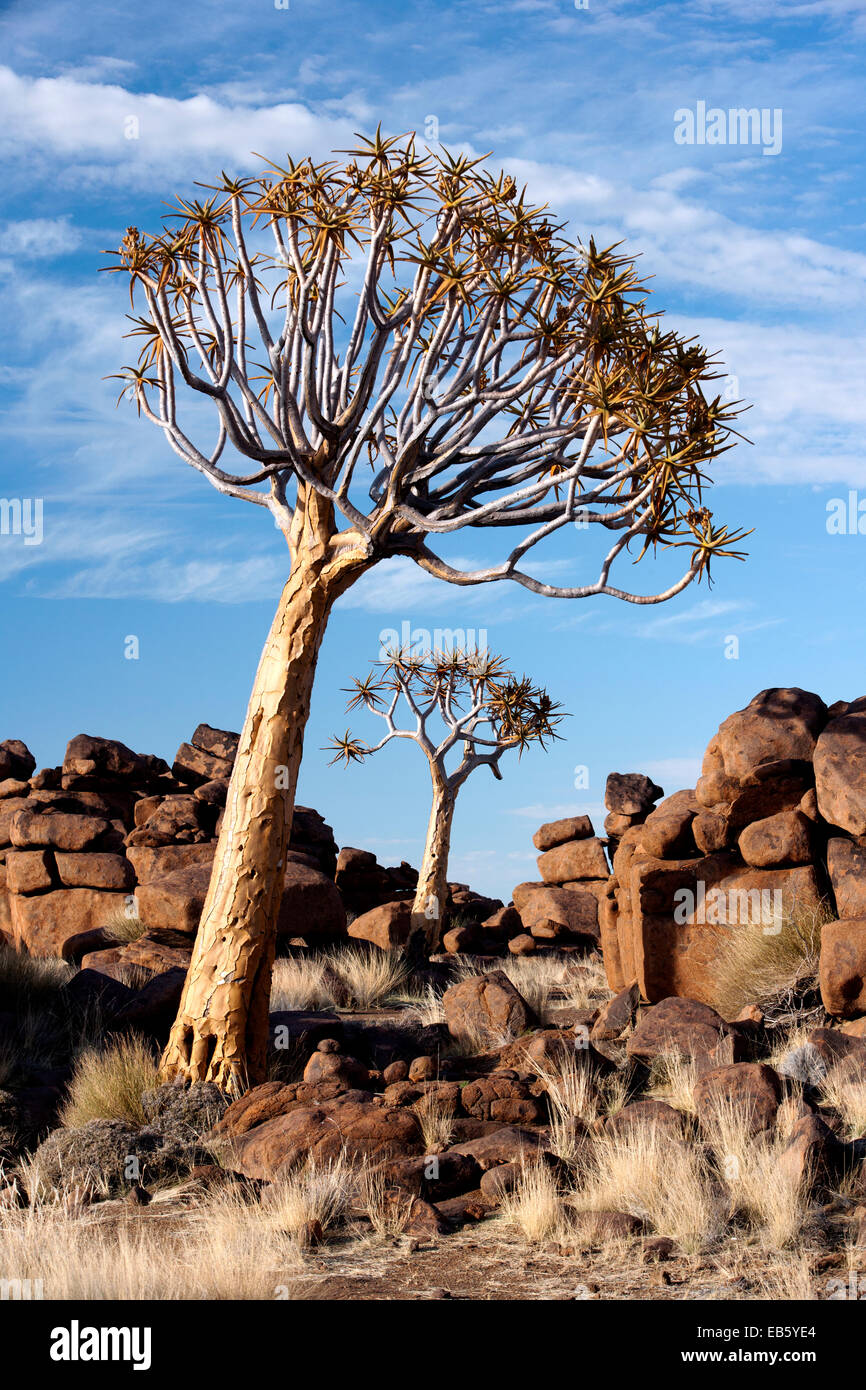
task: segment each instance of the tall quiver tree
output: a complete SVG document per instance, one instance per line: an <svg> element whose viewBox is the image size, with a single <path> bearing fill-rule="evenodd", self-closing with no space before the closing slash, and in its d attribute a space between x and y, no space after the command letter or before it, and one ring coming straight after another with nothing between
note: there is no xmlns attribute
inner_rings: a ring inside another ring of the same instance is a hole
<svg viewBox="0 0 866 1390"><path fill-rule="evenodd" d="M541 208L532 208L509 176L490 174L480 160L417 152L412 138L386 139L378 132L341 160L270 165L258 177L222 178L203 201L180 201L158 234L128 230L112 267L128 276L131 299L144 307L131 332L143 341L138 363L123 370L124 392L163 433L176 453L223 493L269 510L290 547L289 574L262 654L240 740L212 877L178 1015L161 1063L165 1077L211 1080L233 1092L265 1075L269 986L285 853L318 650L334 603L372 564L405 555L432 574L463 586L508 578L539 594L576 598L607 593L638 604L665 601L707 571L712 556L731 552L738 538L715 526L701 499L704 464L729 444L731 414L711 392L716 373L706 351L651 323L633 266L612 250L576 249ZM532 575L526 557L542 541L579 517L584 528L611 532L597 580L561 588ZM688 547L688 563L677 581L656 594L638 595L610 585L611 566L634 540ZM498 563L470 572L436 554L432 543L468 527L515 529L517 541ZM211 401L215 430L206 443L200 412L186 411L196 395Z"/></svg>
<svg viewBox="0 0 866 1390"><path fill-rule="evenodd" d="M501 781L500 761L506 752L516 750L520 756L528 747L557 738L556 727L564 717L545 690L508 670L502 657L488 652L433 652L422 654L398 650L381 663L381 675L354 680L347 709L364 708L383 719L387 731L375 745L353 737L350 732L332 739L333 762L361 762L395 740L413 740L427 757L432 783L431 811L412 912L410 943L430 951L437 946L448 896L447 871L456 795L474 770L485 766ZM408 728L398 725L398 706L404 706Z"/></svg>

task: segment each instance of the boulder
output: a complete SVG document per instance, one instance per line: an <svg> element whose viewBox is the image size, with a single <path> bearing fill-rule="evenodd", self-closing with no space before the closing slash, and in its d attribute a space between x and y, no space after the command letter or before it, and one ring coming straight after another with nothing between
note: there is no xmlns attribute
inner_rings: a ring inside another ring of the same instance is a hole
<svg viewBox="0 0 866 1390"><path fill-rule="evenodd" d="M844 1148L824 1121L814 1114L809 1114L802 1117L794 1127L787 1144L779 1157L778 1164L780 1172L792 1183L805 1190L825 1185L832 1180L841 1166Z"/></svg>
<svg viewBox="0 0 866 1390"><path fill-rule="evenodd" d="M310 942L330 941L343 937L346 931L346 911L339 891L333 880L316 867L287 859L284 877L284 885L277 925L277 933L282 936L301 937Z"/></svg>
<svg viewBox="0 0 866 1390"><path fill-rule="evenodd" d="M854 919L849 918L823 924L821 935L820 962L819 974L822 1001L829 1015L848 1019L866 1014L866 918Z"/></svg>
<svg viewBox="0 0 866 1390"><path fill-rule="evenodd" d="M194 787L213 780L227 780L231 777L232 761L215 755L197 747L190 743L182 743L178 749L172 765L172 774L179 781Z"/></svg>
<svg viewBox="0 0 866 1390"><path fill-rule="evenodd" d="M26 782L35 771L36 761L28 748L21 740L13 739L8 739L0 742L0 780L12 779L21 782Z"/></svg>
<svg viewBox="0 0 866 1390"><path fill-rule="evenodd" d="M238 733L213 728L207 724L202 723L198 725L190 741L193 746L225 761L233 763L236 756L240 738Z"/></svg>
<svg viewBox="0 0 866 1390"><path fill-rule="evenodd" d="M65 851L80 852L93 848L109 828L109 822L100 817L51 811L41 813L23 809L16 813L11 822L11 841L16 848L51 847Z"/></svg>
<svg viewBox="0 0 866 1390"><path fill-rule="evenodd" d="M739 1114L747 1125L750 1133L755 1134L772 1129L781 1098L781 1085L778 1074L768 1064L741 1062L712 1069L700 1076L695 1088L694 1097L699 1119L709 1125L720 1110L729 1107Z"/></svg>
<svg viewBox="0 0 866 1390"><path fill-rule="evenodd" d="M82 734L73 738L67 746L61 772L62 787L66 788L97 787L106 782L132 782L142 785L168 771L167 764L161 759L148 755L138 755L120 741Z"/></svg>
<svg viewBox="0 0 866 1390"><path fill-rule="evenodd" d="M560 884L570 880L589 879L608 879L610 871L601 840L594 836L562 844L541 854L537 861L540 874L545 883Z"/></svg>
<svg viewBox="0 0 866 1390"><path fill-rule="evenodd" d="M544 852L571 841L586 839L592 837L594 833L592 823L587 815L577 815L542 824L533 836L533 843L540 852Z"/></svg>
<svg viewBox="0 0 866 1390"><path fill-rule="evenodd" d="M35 893L50 888L52 884L53 857L47 850L12 850L6 854L6 886L10 892L21 894Z"/></svg>
<svg viewBox="0 0 866 1390"><path fill-rule="evenodd" d="M604 1125L605 1134L621 1140L632 1138L647 1129L659 1129L674 1139L681 1139L685 1133L686 1119L682 1112L662 1101L647 1099L632 1102L608 1117Z"/></svg>
<svg viewBox="0 0 866 1390"><path fill-rule="evenodd" d="M521 933L508 940L507 947L510 954L516 956L525 956L534 954L537 948L534 935L526 933ZM549 923L547 918L540 923L533 924L533 931L539 931L548 938L552 936L556 929L563 931L557 923ZM553 931L544 931L548 926L554 929Z"/></svg>
<svg viewBox="0 0 866 1390"><path fill-rule="evenodd" d="M866 918L866 846L847 839L837 837L829 840L827 847L827 869L834 895L839 918Z"/></svg>
<svg viewBox="0 0 866 1390"><path fill-rule="evenodd" d="M648 777L642 774L634 773L624 774L611 772L607 779L605 790L605 805L609 812L630 816L643 815L651 811L653 806L663 795L663 789L657 785Z"/></svg>
<svg viewBox="0 0 866 1390"><path fill-rule="evenodd" d="M215 843L204 843L158 846L132 846L127 848L126 856L133 868L137 880L140 885L165 877L177 870L203 865L212 866L215 854Z"/></svg>
<svg viewBox="0 0 866 1390"><path fill-rule="evenodd" d="M367 941L384 950L391 950L403 947L408 941L411 925L412 905L409 901L386 902L357 917L348 927L348 934L351 938Z"/></svg>
<svg viewBox="0 0 866 1390"><path fill-rule="evenodd" d="M591 1029L591 1039L599 1041L608 1041L616 1039L633 1023L640 1000L639 988L636 981L623 989L603 1006Z"/></svg>
<svg viewBox="0 0 866 1390"><path fill-rule="evenodd" d="M684 790L675 793L664 800L650 813L641 827L638 842L646 854L659 859L676 859L697 852L691 826L700 808L693 790Z"/></svg>
<svg viewBox="0 0 866 1390"><path fill-rule="evenodd" d="M13 938L18 948L24 947L32 956L62 956L73 958L75 940L104 926L113 916L126 908L126 894L105 892L90 888L60 889L34 897L11 895L9 900Z"/></svg>
<svg viewBox="0 0 866 1390"><path fill-rule="evenodd" d="M512 1075L493 1074L467 1083L460 1092L460 1102L465 1113L480 1120L497 1121L504 1125L523 1125L544 1123L546 1116L545 1108L542 1102L531 1094L528 1083Z"/></svg>
<svg viewBox="0 0 866 1390"><path fill-rule="evenodd" d="M135 882L132 866L124 856L105 852L69 853L58 851L55 857L58 875L64 887L91 887L109 891L129 891Z"/></svg>
<svg viewBox="0 0 866 1390"><path fill-rule="evenodd" d="M585 939L588 945L597 943L599 937L598 918L598 900L590 891L578 892L559 886L542 883L528 882L517 885L513 891L514 906L519 914L523 927L531 931L533 923L543 919L561 922L572 936Z"/></svg>
<svg viewBox="0 0 866 1390"><path fill-rule="evenodd" d="M784 760L811 761L818 738L827 720L827 707L817 694L797 688L771 688L761 692L743 709L731 715L723 722L708 749L713 770L720 770L725 777L741 785L749 774L761 765ZM721 768L717 769L713 758L720 759ZM719 800L730 799L722 795Z"/></svg>
<svg viewBox="0 0 866 1390"><path fill-rule="evenodd" d="M150 928L178 931L193 936L197 932L212 873L211 865L205 863L177 869L161 878L152 880L139 886L136 892L139 918Z"/></svg>
<svg viewBox="0 0 866 1390"><path fill-rule="evenodd" d="M453 1038L471 1045L497 1047L519 1036L537 1023L534 1013L503 971L498 970L463 980L447 989L443 996L443 1007L448 1031Z"/></svg>
<svg viewBox="0 0 866 1390"><path fill-rule="evenodd" d="M308 1157L321 1161L336 1157L344 1152L348 1158L382 1159L393 1156L410 1156L424 1153L424 1144L417 1116L408 1110L394 1109L375 1104L366 1092L349 1092L317 1105L298 1105L287 1113L275 1116L231 1139L229 1152L231 1167L246 1176L271 1181Z"/></svg>
<svg viewBox="0 0 866 1390"><path fill-rule="evenodd" d="M387 1187L395 1187L426 1200L436 1202L476 1189L481 1178L481 1169L473 1157L450 1150L437 1154L384 1160L373 1169L371 1176L374 1180L381 1178Z"/></svg>
<svg viewBox="0 0 866 1390"><path fill-rule="evenodd" d="M866 835L866 710L847 713L830 721L818 739L814 754L815 784L819 811L825 821L855 836Z"/></svg>
<svg viewBox="0 0 866 1390"><path fill-rule="evenodd" d="M721 1043L728 1038L733 1038L735 1060L740 1060L742 1044L739 1034L712 1008L694 999L682 998L667 998L643 1012L633 1033L628 1040L626 1050L628 1056L649 1063L668 1054L688 1058L709 1057L718 1051Z"/></svg>
<svg viewBox="0 0 866 1390"><path fill-rule="evenodd" d="M473 1159L483 1172L502 1164L519 1163L537 1154L544 1146L543 1135L514 1126L503 1126L484 1133L477 1137L452 1146L447 1152L451 1155L462 1155Z"/></svg>
<svg viewBox="0 0 866 1390"><path fill-rule="evenodd" d="M812 856L810 822L798 809L781 812L748 825L739 836L738 847L746 863L753 867L774 867L782 865L801 865L809 863Z"/></svg>
<svg viewBox="0 0 866 1390"><path fill-rule="evenodd" d="M127 846L143 846L158 847L175 843L189 843L202 842L210 838L210 832L213 826L213 815L207 803L197 799L192 795L172 795L161 799L145 819L139 809L141 802L136 808L136 828L126 837Z"/></svg>

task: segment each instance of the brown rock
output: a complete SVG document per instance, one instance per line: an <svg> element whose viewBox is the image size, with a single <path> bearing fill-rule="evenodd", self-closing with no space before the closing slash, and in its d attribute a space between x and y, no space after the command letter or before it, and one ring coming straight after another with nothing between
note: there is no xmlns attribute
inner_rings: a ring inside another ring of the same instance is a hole
<svg viewBox="0 0 866 1390"><path fill-rule="evenodd" d="M52 881L52 856L47 850L18 851L9 851L6 860L6 873L7 887L11 892L21 894L35 893L51 887Z"/></svg>
<svg viewBox="0 0 866 1390"><path fill-rule="evenodd" d="M607 779L605 793L605 805L608 811L628 815L640 815L650 812L653 806L663 795L663 789L655 784L650 778L642 774L634 773L627 774L611 773Z"/></svg>
<svg viewBox="0 0 866 1390"><path fill-rule="evenodd" d="M534 922L546 919L560 922L573 936L585 938L589 944L596 944L599 936L598 919L598 901L591 892L578 892L558 886L541 883L528 882L517 885L513 891L514 904L520 916L523 927L530 931Z"/></svg>
<svg viewBox="0 0 866 1390"><path fill-rule="evenodd" d="M822 927L820 957L820 984L822 1000L828 1013L837 1017L850 1018L866 1013L866 918L855 919L851 918L827 923Z"/></svg>
<svg viewBox="0 0 866 1390"><path fill-rule="evenodd" d="M477 931L472 926L460 926L449 930L442 936L442 947L448 954L455 954L472 952L477 944Z"/></svg>
<svg viewBox="0 0 866 1390"><path fill-rule="evenodd" d="M58 812L37 813L29 810L20 810L13 818L10 826L12 843L16 848L51 847L66 851L79 852L93 848L109 827L109 821L96 817Z"/></svg>
<svg viewBox="0 0 866 1390"><path fill-rule="evenodd" d="M668 998L643 1012L635 1030L628 1040L626 1049L627 1055L648 1063L659 1057L672 1054L688 1058L711 1055L716 1051L723 1040L731 1036L734 1040L735 1053L741 1050L739 1036L712 1008L696 1000L684 998Z"/></svg>
<svg viewBox="0 0 866 1390"><path fill-rule="evenodd" d="M643 822L646 816L632 816L610 811L605 818L603 826L606 835L614 839L620 839L628 829Z"/></svg>
<svg viewBox="0 0 866 1390"><path fill-rule="evenodd" d="M659 1129L674 1138L681 1138L685 1131L685 1118L682 1113L664 1102L653 1100L638 1100L627 1105L607 1118L604 1125L605 1133L621 1139L629 1138L641 1130L648 1128Z"/></svg>
<svg viewBox="0 0 866 1390"><path fill-rule="evenodd" d="M510 1126L504 1126L451 1147L447 1152L452 1155L464 1155L473 1158L483 1172L504 1163L520 1162L521 1158L528 1159L543 1147L543 1137L532 1131Z"/></svg>
<svg viewBox="0 0 866 1390"><path fill-rule="evenodd" d="M827 844L827 867L839 917L857 919L866 917L866 847L847 839L833 838Z"/></svg>
<svg viewBox="0 0 866 1390"><path fill-rule="evenodd" d="M190 740L193 746L223 760L233 763L236 756L240 737L238 733L216 729L204 723L198 725Z"/></svg>
<svg viewBox="0 0 866 1390"><path fill-rule="evenodd" d="M711 855L730 847L735 838L727 816L718 812L703 810L693 818L691 828L695 843L700 851L705 855Z"/></svg>
<svg viewBox="0 0 866 1390"><path fill-rule="evenodd" d="M522 933L508 940L508 950L512 955L519 956L524 956L533 954L536 950L536 942L532 934ZM535 932L538 924L533 924L533 932ZM550 924L556 927L560 924ZM545 924L548 919L544 919Z"/></svg>
<svg viewBox="0 0 866 1390"><path fill-rule="evenodd" d="M131 865L125 857L104 852L82 853L66 853L58 851L56 855L57 870L61 881L66 887L91 887L113 891L127 891L133 886L134 878Z"/></svg>
<svg viewBox="0 0 866 1390"><path fill-rule="evenodd" d="M608 1041L618 1038L634 1020L640 999L639 988L636 981L621 991L604 1005L592 1027L590 1036L594 1040Z"/></svg>
<svg viewBox="0 0 866 1390"><path fill-rule="evenodd" d="M756 1134L773 1128L781 1096L781 1084L777 1073L767 1064L742 1062L709 1070L702 1075L696 1085L694 1095L699 1118L705 1124L709 1124L721 1108L729 1106L740 1114L747 1123L750 1134Z"/></svg>
<svg viewBox="0 0 866 1390"><path fill-rule="evenodd" d="M165 762L161 759L135 753L120 741L81 734L73 738L67 746L61 773L63 788L86 787L108 782L136 781L142 783L168 770Z"/></svg>
<svg viewBox="0 0 866 1390"><path fill-rule="evenodd" d="M798 1121L785 1148L779 1158L779 1168L784 1175L804 1189L823 1185L834 1176L840 1164L843 1148L827 1125L817 1115L809 1114Z"/></svg>
<svg viewBox="0 0 866 1390"><path fill-rule="evenodd" d="M511 905L500 909L481 922L480 927L482 932L486 935L499 938L507 938L521 932L523 928L522 920L516 908Z"/></svg>
<svg viewBox="0 0 866 1390"><path fill-rule="evenodd" d="M555 847L540 855L537 860L539 871L545 883L561 884L569 880L588 879L608 879L610 871L601 841L594 837L569 842Z"/></svg>
<svg viewBox="0 0 866 1390"><path fill-rule="evenodd" d="M814 752L815 783L819 811L825 821L857 837L866 833L866 712L859 710L831 720L821 734Z"/></svg>
<svg viewBox="0 0 866 1390"><path fill-rule="evenodd" d="M277 926L277 935L301 937L310 942L330 941L344 936L346 931L346 913L341 896L333 880L328 878L321 869L287 859L283 892Z"/></svg>
<svg viewBox="0 0 866 1390"><path fill-rule="evenodd" d="M784 811L753 823L740 833L738 844L743 860L752 867L773 867L787 864L798 865L809 863L811 858L810 822L798 811Z"/></svg>
<svg viewBox="0 0 866 1390"><path fill-rule="evenodd" d="M136 821L138 827L126 838L129 846L149 846L156 847L177 842L191 843L209 838L209 825L207 819L207 807L191 795L173 795L161 799L156 807L142 824Z"/></svg>
<svg viewBox="0 0 866 1390"><path fill-rule="evenodd" d="M33 774L36 766L35 759L27 747L21 740L13 739L8 739L0 742L0 780L11 779L24 782Z"/></svg>
<svg viewBox="0 0 866 1390"><path fill-rule="evenodd" d="M179 781L195 786L214 780L229 780L232 770L232 761L215 755L188 743L182 743L177 752L172 767L172 773Z"/></svg>
<svg viewBox="0 0 866 1390"><path fill-rule="evenodd" d="M529 1006L502 971L494 971L464 980L446 990L443 996L443 1005L447 1027L452 1037L473 1044L487 1044L494 1047L519 1036L538 1021Z"/></svg>
<svg viewBox="0 0 866 1390"><path fill-rule="evenodd" d="M594 833L590 817L581 814L542 824L533 836L533 844L541 853L568 842L592 837Z"/></svg>
<svg viewBox="0 0 866 1390"><path fill-rule="evenodd" d="M0 800L4 800L12 797L20 798L28 795L30 789L28 781L21 781L14 778L6 778L0 782Z"/></svg>
<svg viewBox="0 0 866 1390"><path fill-rule="evenodd" d="M326 1040L313 1052L304 1069L303 1082L312 1085L325 1081L338 1081L344 1090L367 1088L370 1080L368 1069L352 1057L345 1056L338 1050L334 1051L327 1049L327 1042L338 1048L331 1040Z"/></svg>
<svg viewBox="0 0 866 1390"><path fill-rule="evenodd" d="M212 866L215 853L215 843L200 843L156 847L144 846L128 847L126 856L133 867L138 884L144 884L163 878L177 870L202 865Z"/></svg>
<svg viewBox="0 0 866 1390"><path fill-rule="evenodd" d="M357 917L348 927L348 935L356 939L368 941L384 950L397 949L405 945L408 940L411 924L411 903L407 901L387 902Z"/></svg>
<svg viewBox="0 0 866 1390"><path fill-rule="evenodd" d="M746 708L731 715L722 724L710 747L720 754L725 775L741 784L752 771L761 765L782 760L811 761L818 737L827 719L827 707L818 695L796 688L772 688L760 692Z"/></svg>
<svg viewBox="0 0 866 1390"><path fill-rule="evenodd" d="M460 1092L461 1106L467 1114L481 1120L497 1121L504 1125L515 1125L519 1126L544 1123L545 1108L537 1098L532 1096L528 1084L516 1078L495 1074L475 1081L470 1081Z"/></svg>
<svg viewBox="0 0 866 1390"><path fill-rule="evenodd" d="M101 892L92 888L60 889L37 897L10 896L10 903L13 934L17 945L26 947L30 954L43 957L66 955L75 938L102 927L111 916L124 909L127 900L123 893Z"/></svg>
<svg viewBox="0 0 866 1390"><path fill-rule="evenodd" d="M136 894L140 919L150 928L178 931L192 936L197 932L211 877L211 867L205 863L176 870L162 878L153 880L138 887Z"/></svg>
<svg viewBox="0 0 866 1390"><path fill-rule="evenodd" d="M660 859L675 859L694 853L696 848L691 825L700 808L693 790L685 790L673 794L660 803L650 814L640 829L639 843L647 855Z"/></svg>
<svg viewBox="0 0 866 1390"><path fill-rule="evenodd" d="M270 1181L309 1156L316 1160L335 1158L343 1151L348 1158L384 1158L394 1155L423 1154L424 1146L417 1118L408 1110L392 1109L358 1098L359 1093L349 1092L319 1105L302 1105L257 1125L231 1141L231 1167L246 1176Z"/></svg>

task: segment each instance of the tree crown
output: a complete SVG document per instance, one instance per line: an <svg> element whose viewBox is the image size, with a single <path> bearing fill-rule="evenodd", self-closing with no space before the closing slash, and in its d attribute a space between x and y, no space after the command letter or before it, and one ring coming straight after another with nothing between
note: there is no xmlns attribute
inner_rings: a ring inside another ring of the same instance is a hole
<svg viewBox="0 0 866 1390"><path fill-rule="evenodd" d="M715 394L716 364L701 344L662 330L631 260L614 247L579 246L503 172L494 175L481 159L416 149L414 136L385 138L380 131L337 159L268 164L257 177L222 176L202 200L179 199L160 232L148 235L131 226L109 268L128 276L131 305L144 301L129 335L142 341L138 362L118 373L140 413L162 428L175 451L221 491L270 508L288 536L298 493L311 489L333 505L343 549L355 547L361 560L407 554L429 571L461 584L508 577L538 592L573 597L602 592L639 602L658 602L709 572L714 556L736 555L744 533L716 524L703 501L707 463L732 445L737 408ZM524 558L538 543L574 522L615 533L596 582L574 587L549 585L523 568ZM637 539L641 557L656 544L688 548L688 570L671 590L645 598L610 585L612 562ZM504 561L485 570L461 570L434 553L432 540L471 527L517 527L523 532ZM208 446L193 440L193 422L182 425L178 384L212 401L217 417L216 437Z"/></svg>

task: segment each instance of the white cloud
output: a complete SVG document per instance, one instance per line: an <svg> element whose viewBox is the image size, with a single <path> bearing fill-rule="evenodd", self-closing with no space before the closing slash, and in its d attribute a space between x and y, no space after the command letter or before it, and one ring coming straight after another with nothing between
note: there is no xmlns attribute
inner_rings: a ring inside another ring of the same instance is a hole
<svg viewBox="0 0 866 1390"><path fill-rule="evenodd" d="M63 179L67 182L121 182L140 185L194 171L200 176L203 161L214 165L217 171L226 161L239 168L261 167L252 150L278 159L288 149L319 157L349 142L353 123L338 115L319 116L298 101L260 107L241 103L223 103L203 94L181 99L131 91L120 85L81 81L73 77L32 78L20 76L7 67L0 67L0 152L8 159L63 157Z"/></svg>
<svg viewBox="0 0 866 1390"><path fill-rule="evenodd" d="M0 258L7 256L23 259L46 259L66 254L76 249L81 240L81 233L64 218L55 219L35 218L26 220L8 221L0 226Z"/></svg>

